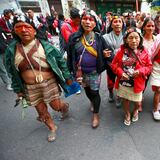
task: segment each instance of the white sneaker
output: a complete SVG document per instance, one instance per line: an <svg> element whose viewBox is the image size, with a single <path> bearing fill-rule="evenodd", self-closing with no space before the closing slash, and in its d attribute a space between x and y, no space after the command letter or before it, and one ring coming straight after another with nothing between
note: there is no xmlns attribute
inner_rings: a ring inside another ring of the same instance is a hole
<svg viewBox="0 0 160 160"><path fill-rule="evenodd" d="M76 92L77 95L81 94L81 90L80 90Z"/></svg>
<svg viewBox="0 0 160 160"><path fill-rule="evenodd" d="M160 112L158 111L154 112L153 111L153 116L155 120L160 120Z"/></svg>
<svg viewBox="0 0 160 160"><path fill-rule="evenodd" d="M8 84L6 88L8 91L13 91L13 87L12 89L11 84Z"/></svg>

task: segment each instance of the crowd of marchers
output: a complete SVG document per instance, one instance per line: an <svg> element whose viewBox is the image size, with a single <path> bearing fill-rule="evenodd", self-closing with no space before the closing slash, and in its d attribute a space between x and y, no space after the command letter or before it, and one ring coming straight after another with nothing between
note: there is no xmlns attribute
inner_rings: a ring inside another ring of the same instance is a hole
<svg viewBox="0 0 160 160"><path fill-rule="evenodd" d="M115 14L107 11L103 19L100 13L98 16L93 10L84 9L82 13L76 8L70 9L70 18L66 19L64 14L59 14L55 11L51 16L47 12L45 17L42 13L39 17L30 8L26 13L20 12L16 12L10 9L5 9L0 20L0 75L8 90L12 90L17 94L16 105L21 104L25 106L33 106L36 110L38 115L37 120L44 123L50 130L47 139L50 143L56 139L56 133L58 128L48 110L48 105L55 111L61 112L61 118L64 119L68 116L69 110L69 104L62 100L61 93L63 92L66 97L75 94L81 94L81 88L84 88L85 94L90 102L89 107L92 114L91 126L95 129L100 125L100 120L99 111L101 103L100 88L102 72L106 71L106 82L109 94L108 99L109 103L115 103L116 108L123 106L124 112L124 125L129 126L133 123L137 122L139 118L139 112L143 111L142 104L145 100L143 96L147 85L150 85L154 94L153 99L152 113L155 120L160 120L160 12L153 19L152 15L138 12L135 15L131 13L126 13L122 15ZM53 39L54 34L59 36L59 47L55 46ZM134 107L131 111L130 103L134 102Z"/></svg>

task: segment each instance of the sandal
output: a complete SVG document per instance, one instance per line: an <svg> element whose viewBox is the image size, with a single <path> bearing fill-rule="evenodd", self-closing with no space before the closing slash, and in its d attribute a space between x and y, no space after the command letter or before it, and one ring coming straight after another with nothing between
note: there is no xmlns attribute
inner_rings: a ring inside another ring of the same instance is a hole
<svg viewBox="0 0 160 160"><path fill-rule="evenodd" d="M55 131L50 131L50 133L49 133L47 138L48 140L48 142L52 142L56 140L56 134L57 126L55 126Z"/></svg>
<svg viewBox="0 0 160 160"><path fill-rule="evenodd" d="M70 104L66 103L66 108L64 112L63 110L61 117L60 116L61 120L63 120L69 116L69 105Z"/></svg>
<svg viewBox="0 0 160 160"><path fill-rule="evenodd" d="M124 123L126 126L130 126L131 122L130 118L129 120L126 114L125 116Z"/></svg>
<svg viewBox="0 0 160 160"><path fill-rule="evenodd" d="M133 115L132 120L132 122L134 122L138 121L139 118L138 111L137 109Z"/></svg>
<svg viewBox="0 0 160 160"><path fill-rule="evenodd" d="M42 122L44 121L38 116L36 119L37 121Z"/></svg>
<svg viewBox="0 0 160 160"><path fill-rule="evenodd" d="M54 131L50 131L50 133L49 133L47 138L48 140L48 142L52 142L56 140L56 132Z"/></svg>

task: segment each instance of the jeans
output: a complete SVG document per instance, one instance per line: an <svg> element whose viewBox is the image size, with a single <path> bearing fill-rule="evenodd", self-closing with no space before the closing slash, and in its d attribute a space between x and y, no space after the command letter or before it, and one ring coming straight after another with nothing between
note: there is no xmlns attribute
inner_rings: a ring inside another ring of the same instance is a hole
<svg viewBox="0 0 160 160"><path fill-rule="evenodd" d="M3 82L7 85L11 84L11 81L9 77L8 78L8 74L4 65L4 54L0 54L0 76Z"/></svg>

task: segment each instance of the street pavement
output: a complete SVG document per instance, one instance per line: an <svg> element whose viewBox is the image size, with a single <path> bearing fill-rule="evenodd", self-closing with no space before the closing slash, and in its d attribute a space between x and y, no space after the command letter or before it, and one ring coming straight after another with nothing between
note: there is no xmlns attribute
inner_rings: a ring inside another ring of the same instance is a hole
<svg viewBox="0 0 160 160"><path fill-rule="evenodd" d="M81 94L72 96L65 99L64 100L70 104L70 113L68 118L61 122L58 118L60 114L48 108L54 118L55 122L58 127L56 141L52 143L47 142L47 137L48 131L45 125L36 120L37 114L34 108L32 107L25 109L25 118L22 120L22 109L20 106L14 107L16 95L11 91L7 91L3 83L0 80L0 92L1 90L0 99L0 160L160 160L160 123L153 120L151 112L152 110L152 105L153 93L149 85L144 95L143 108L143 112L139 114L139 121L130 125L129 127L123 124L124 114L122 108L117 109L114 103L108 103L108 94L106 86L106 75L104 71L102 76L102 80L100 92L101 98L101 104L100 113L101 121L100 126L96 129L92 129L91 124L91 118L92 114L89 109L89 102L86 97L83 88Z"/></svg>

